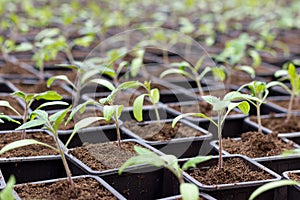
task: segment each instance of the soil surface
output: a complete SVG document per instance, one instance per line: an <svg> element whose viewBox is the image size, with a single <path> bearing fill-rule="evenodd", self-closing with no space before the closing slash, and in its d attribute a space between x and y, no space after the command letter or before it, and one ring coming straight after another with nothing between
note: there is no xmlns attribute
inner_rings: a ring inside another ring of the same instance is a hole
<svg viewBox="0 0 300 200"><path fill-rule="evenodd" d="M4 100L9 102L12 107L13 105L13 109L14 108L22 115L24 111L24 109L15 98L8 96L0 96L0 100ZM9 108L2 106L0 106L0 113L2 113L6 115L11 115L16 116L17 114Z"/></svg>
<svg viewBox="0 0 300 200"><path fill-rule="evenodd" d="M31 145L15 149L0 155L1 158L22 157L36 156L57 155L58 153L50 148L39 145ZM50 145L56 147L56 145L54 139L49 135L42 132L35 132L33 133L27 133L26 135L26 139L34 139L40 142L42 142ZM21 139L21 132L8 132L10 133L0 134L0 149L4 147L6 145L10 143Z"/></svg>
<svg viewBox="0 0 300 200"><path fill-rule="evenodd" d="M13 81L13 84L20 90L26 93L40 93L51 90L55 91L61 95L67 96L71 96L71 94L58 85L53 85L49 88L47 87L46 82L40 83L42 82L37 82L34 84L29 84L21 82L15 81Z"/></svg>
<svg viewBox="0 0 300 200"><path fill-rule="evenodd" d="M94 200L102 199L103 200L118 200L112 193L105 188L96 180L92 178L82 178L78 179L74 179L74 186L72 187L66 180L62 180L57 182L52 183L32 184L25 184L18 186L17 185L14 189L22 199L27 200L35 199L64 200L74 199L83 200L87 199Z"/></svg>
<svg viewBox="0 0 300 200"><path fill-rule="evenodd" d="M252 170L244 160L240 158L231 158L223 161L223 169L219 170L217 165L211 166L212 167L196 168L188 171L189 175L190 175L197 180L203 184L207 185L226 184L232 184L240 182L247 182L254 181L271 179L272 177L271 175L261 170Z"/></svg>
<svg viewBox="0 0 300 200"><path fill-rule="evenodd" d="M269 118L262 119L262 125L267 128L273 131L280 133L286 133L299 132L300 130L300 117L294 116L293 115L288 123L285 123L285 117L275 117L272 113L271 115L270 113ZM252 116L254 117L250 117L251 120L255 122L256 122L256 117Z"/></svg>
<svg viewBox="0 0 300 200"><path fill-rule="evenodd" d="M286 109L287 109L289 104L289 100L283 100L277 101L267 100L277 105ZM292 110L300 110L300 103L296 103L295 100L292 106Z"/></svg>
<svg viewBox="0 0 300 200"><path fill-rule="evenodd" d="M208 116L217 116L217 112L212 110L213 106L205 101L198 101L198 104L188 105L169 105L169 107L173 108L173 109L182 113L188 113L199 112L204 114ZM230 115L237 114L241 114L234 110L230 112ZM194 118L198 118L200 117L195 117L191 116L190 117Z"/></svg>
<svg viewBox="0 0 300 200"><path fill-rule="evenodd" d="M35 77L35 74L34 74L23 68L19 66L12 63L6 63L1 67L0 68L0 74L7 74L11 75L12 74L26 76L30 76Z"/></svg>
<svg viewBox="0 0 300 200"><path fill-rule="evenodd" d="M124 126L140 137L146 140L151 141L166 141L177 138L192 137L200 136L204 134L199 131L194 129L181 123L177 123L175 127L173 129L171 125L171 123L166 123L160 124L156 123L144 124L139 124L135 122L129 121L125 122L124 121Z"/></svg>
<svg viewBox="0 0 300 200"><path fill-rule="evenodd" d="M77 123L82 119L89 117L103 117L103 113L99 110L86 110L84 113L80 114L80 113L74 116L72 121L71 120L66 126L64 122L59 126L59 130L71 130L74 128L75 124L76 123ZM92 127L101 126L107 125L114 124L114 120L109 121L111 122L107 122L104 120L99 120L101 121L97 121L89 125L88 127ZM68 114L65 119L68 119L69 115L70 114Z"/></svg>
<svg viewBox="0 0 300 200"><path fill-rule="evenodd" d="M292 180L300 182L300 175L296 173L288 173L288 177Z"/></svg>
<svg viewBox="0 0 300 200"><path fill-rule="evenodd" d="M121 143L122 150L118 147L117 142L109 142L107 143L100 143L94 144L84 143L83 146L79 147L69 150L69 153L76 157L76 158L80 160L92 169L98 171L103 171L108 169L112 169L121 167L123 163L133 156L137 156L133 148L136 143L130 142L125 142Z"/></svg>
<svg viewBox="0 0 300 200"><path fill-rule="evenodd" d="M241 140L235 140L231 138L223 139L223 149L232 154L240 154L245 155L251 158L264 157L280 155L284 150L289 150L294 148L292 143L287 143L283 142L280 138L278 138L276 133L273 133L265 135L265 134L258 132L246 132L241 135Z"/></svg>

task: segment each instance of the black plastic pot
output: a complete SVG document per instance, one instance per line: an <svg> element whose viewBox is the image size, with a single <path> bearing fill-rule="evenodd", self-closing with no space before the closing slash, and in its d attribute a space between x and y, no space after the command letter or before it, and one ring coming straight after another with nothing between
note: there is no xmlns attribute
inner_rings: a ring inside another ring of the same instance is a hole
<svg viewBox="0 0 300 200"><path fill-rule="evenodd" d="M209 144L209 140L211 139L212 135L208 132L201 128L185 120L181 120L180 122L184 125L201 132L204 134L201 136L181 138L175 138L171 140L167 141L152 141L146 140L142 138L133 132L129 129L123 126L121 129L130 137L141 141L159 150L166 154L171 154L177 156L175 157L184 158L193 157L199 155L205 155L209 154L212 149L210 145ZM140 123L141 127L141 129L143 124L153 124L158 122L156 121L147 121L149 122ZM172 123L172 120L164 120L163 123Z"/></svg>
<svg viewBox="0 0 300 200"><path fill-rule="evenodd" d="M191 95L185 92L172 90L173 91L162 91L160 94L160 102L164 103L168 103L181 102L197 100L197 97Z"/></svg>
<svg viewBox="0 0 300 200"><path fill-rule="evenodd" d="M144 166L134 167L126 169L121 175L118 175L117 171L99 176L111 185L124 196L128 199L137 200L141 199L148 200L157 199L180 194L179 193L179 183L175 176L169 171L163 168L150 167Z"/></svg>
<svg viewBox="0 0 300 200"><path fill-rule="evenodd" d="M224 156L223 158L224 160L235 157L238 157L244 160L251 169L256 170L262 170L269 174L273 177L272 179L255 181L243 182L231 184L205 185L199 182L189 175L184 171L184 175L189 182L193 183L198 186L200 190L218 199L227 200L233 200L248 199L253 191L263 184L273 181L280 180L281 176L263 166L255 161L252 160L247 157L239 155L233 155L231 156ZM214 165L217 165L218 161L218 156L213 156L211 160L201 163L196 166L198 168L205 168L210 167ZM257 200L274 199L276 196L276 190L271 190L257 197ZM180 160L180 164L182 164L188 159Z"/></svg>
<svg viewBox="0 0 300 200"><path fill-rule="evenodd" d="M7 81L2 81L1 79L0 84L0 89L1 87L0 93L12 93L13 91L12 87L10 86L12 86L11 82Z"/></svg>
<svg viewBox="0 0 300 200"><path fill-rule="evenodd" d="M294 186L289 186L285 187L287 188L287 194L286 199L291 200L297 200L299 199L300 189L300 185L296 185ZM287 171L283 172L283 177L286 179L290 179L289 177L289 173L294 173L299 174L300 172L300 170L290 170L292 171Z"/></svg>
<svg viewBox="0 0 300 200"><path fill-rule="evenodd" d="M69 153L67 148L65 154L68 159L72 160L73 163L82 170L86 173L92 175L102 175L108 173L116 172L118 169L119 168L113 169L112 169L101 171L97 171L92 169L81 161L74 156ZM158 155L162 155L163 153L157 150L149 145L137 140L131 139L126 139L121 141L122 143L127 142L134 142L144 147L145 148L149 149L154 152L158 154ZM91 142L94 143L98 143L96 142Z"/></svg>
<svg viewBox="0 0 300 200"><path fill-rule="evenodd" d="M278 155L276 156L261 157L251 158L251 159L258 162L259 163L268 168L279 174L280 174L285 171L289 170L300 169L300 157L295 155L291 155L287 156ZM219 152L219 147L217 139L211 142L211 144L215 150ZM293 142L285 138L280 138L286 143L290 143ZM231 155L230 153L225 150L222 151L224 155ZM300 148L300 146L294 143L295 144L293 144L295 148ZM242 138L233 138L236 140L240 140Z"/></svg>
<svg viewBox="0 0 300 200"><path fill-rule="evenodd" d="M84 178L92 178L96 180L103 186L108 190L116 197L120 200L126 200L123 196L112 187L109 184L99 177L95 176L87 175L83 175L81 176L74 176L73 179ZM60 180L67 179L65 178L57 178L59 179L54 179L48 180L50 179L46 179L43 181L32 182L29 184L47 184L56 182ZM17 197L16 197L17 200L21 198Z"/></svg>
<svg viewBox="0 0 300 200"><path fill-rule="evenodd" d="M287 113L288 111L287 106L286 108L279 105L275 103L277 102L284 101L288 101L290 100L290 96L273 96L275 97L270 97L266 100L268 100L268 103L264 105L274 109L276 111L278 111L273 113ZM294 110L294 109L291 111L295 113L300 112L300 110Z"/></svg>

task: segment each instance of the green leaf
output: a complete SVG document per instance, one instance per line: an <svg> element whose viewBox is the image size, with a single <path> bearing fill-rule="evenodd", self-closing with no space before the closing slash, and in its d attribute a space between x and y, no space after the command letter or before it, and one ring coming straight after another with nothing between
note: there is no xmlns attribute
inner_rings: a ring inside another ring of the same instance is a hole
<svg viewBox="0 0 300 200"><path fill-rule="evenodd" d="M136 77L140 68L142 67L143 63L143 59L141 58L136 58L132 60L131 65L131 69L130 67L131 71L130 69L131 75L132 77Z"/></svg>
<svg viewBox="0 0 300 200"><path fill-rule="evenodd" d="M10 109L18 115L21 116L21 115L16 109L12 107L8 101L0 100L0 106L6 107Z"/></svg>
<svg viewBox="0 0 300 200"><path fill-rule="evenodd" d="M161 73L160 78L162 78L170 74L180 74L187 77L191 77L191 75L187 72L181 69L169 69L165 70L165 71Z"/></svg>
<svg viewBox="0 0 300 200"><path fill-rule="evenodd" d="M14 186L16 182L16 180L14 176L12 175L11 175L7 183L5 188L0 192L0 199L5 200L13 200L15 199L13 195L13 192Z"/></svg>
<svg viewBox="0 0 300 200"><path fill-rule="evenodd" d="M87 105L92 105L97 104L96 102L92 101L87 101L85 102L81 104L80 104L73 109L65 123L66 126L73 118L75 114L79 111L81 112L79 113L83 113L85 110Z"/></svg>
<svg viewBox="0 0 300 200"><path fill-rule="evenodd" d="M252 77L250 78L255 78L255 71L251 66L247 66L243 65L243 66L234 67L237 69L243 71L247 73Z"/></svg>
<svg viewBox="0 0 300 200"><path fill-rule="evenodd" d="M33 45L32 44L27 42L25 42L21 43L19 46L18 44L14 50L17 52L20 52L32 50L33 49Z"/></svg>
<svg viewBox="0 0 300 200"><path fill-rule="evenodd" d="M288 75L288 71L286 70L277 70L274 74L274 75L276 78Z"/></svg>
<svg viewBox="0 0 300 200"><path fill-rule="evenodd" d="M37 145L41 145L44 146L49 147L49 148L54 150L56 151L58 150L53 147L45 143L43 143L33 139L22 139L24 140L19 140L8 144L3 147L0 151L0 154L2 154L8 151L25 146L37 144Z"/></svg>
<svg viewBox="0 0 300 200"><path fill-rule="evenodd" d="M105 105L103 108L103 115L105 119L107 122L111 120L112 117L116 111L116 106L111 106Z"/></svg>
<svg viewBox="0 0 300 200"><path fill-rule="evenodd" d="M1 119L5 119L7 121L13 122L19 124L21 124L19 121L15 120L12 118L6 115L0 114L0 119ZM2 121L1 123L5 123L4 122L3 120Z"/></svg>
<svg viewBox="0 0 300 200"><path fill-rule="evenodd" d="M250 110L250 106L248 102L247 101L243 101L239 103L238 107L244 114L248 114Z"/></svg>
<svg viewBox="0 0 300 200"><path fill-rule="evenodd" d="M112 91L115 89L114 85L110 82L104 79L94 79L89 82L95 83L99 85L101 85L107 88Z"/></svg>
<svg viewBox="0 0 300 200"><path fill-rule="evenodd" d="M157 155L155 153L148 149L135 145L134 147L134 151L139 155L150 155L154 154Z"/></svg>
<svg viewBox="0 0 300 200"><path fill-rule="evenodd" d="M32 120L36 118L36 116L37 116L45 122L49 121L48 120L48 113L46 111L40 110L37 110L33 111L30 115L30 120Z"/></svg>
<svg viewBox="0 0 300 200"><path fill-rule="evenodd" d="M213 105L218 102L220 102L220 99L214 96L208 95L204 96L202 96L203 100L204 100L208 103L212 105Z"/></svg>
<svg viewBox="0 0 300 200"><path fill-rule="evenodd" d="M91 70L83 72L83 74L80 81L81 83L82 84L86 83L88 79L89 79L99 73L100 73L100 70L98 69L95 69Z"/></svg>
<svg viewBox="0 0 300 200"><path fill-rule="evenodd" d="M276 181L265 184L261 186L254 191L249 198L249 200L253 200L258 196L263 193L272 189L274 189L280 187L292 185L299 185L300 183L292 180L278 180L280 181Z"/></svg>
<svg viewBox="0 0 300 200"><path fill-rule="evenodd" d="M54 131L58 131L57 130L59 127L61 123L62 123L66 116L69 111L70 111L71 107L71 106L61 112L57 112L61 114L57 115L53 114L56 116L50 119L54 120L53 127Z"/></svg>
<svg viewBox="0 0 300 200"><path fill-rule="evenodd" d="M150 99L153 104L157 104L159 102L160 98L160 94L158 89L156 88L155 88L151 90L150 93Z"/></svg>
<svg viewBox="0 0 300 200"><path fill-rule="evenodd" d="M40 105L37 109L40 109L48 106L59 105L63 105L67 106L70 105L66 102L60 101L50 101L52 102L47 102Z"/></svg>
<svg viewBox="0 0 300 200"><path fill-rule="evenodd" d="M180 186L180 192L182 196L182 200L198 200L199 198L199 191L197 186L191 183L181 183Z"/></svg>
<svg viewBox="0 0 300 200"><path fill-rule="evenodd" d="M253 61L253 67L258 67L261 63L261 58L258 52L254 50L249 50L249 54Z"/></svg>
<svg viewBox="0 0 300 200"><path fill-rule="evenodd" d="M73 42L73 44L78 46L89 47L90 44L94 41L94 37L89 35L85 36L79 38L76 38Z"/></svg>
<svg viewBox="0 0 300 200"><path fill-rule="evenodd" d="M214 67L210 70L212 70L213 77L217 80L224 81L226 77L226 74L223 68L221 67Z"/></svg>
<svg viewBox="0 0 300 200"><path fill-rule="evenodd" d="M56 28L47 28L49 29L45 29L39 32L35 37L35 41L36 41L43 40L41 39L48 37L46 38L50 38L56 36L60 33L60 29Z"/></svg>
<svg viewBox="0 0 300 200"><path fill-rule="evenodd" d="M77 89L77 88L69 79L66 75L57 75L59 76L54 76L48 79L47 82L47 87L49 88L55 80L60 80L65 81L65 82L73 87L73 89Z"/></svg>
<svg viewBox="0 0 300 200"><path fill-rule="evenodd" d="M68 139L68 140L65 145L67 147L76 133L81 129L82 129L88 126L97 121L103 120L107 120L103 117L88 117L86 118L85 118L76 123L75 125L72 133Z"/></svg>
<svg viewBox="0 0 300 200"><path fill-rule="evenodd" d="M47 91L39 94L35 94L34 97L37 100L43 99L46 100L61 100L62 98L61 94L60 96L56 91Z"/></svg>
<svg viewBox="0 0 300 200"><path fill-rule="evenodd" d="M209 117L204 114L200 113L184 113L186 114L182 114L174 118L172 124L172 128L174 128L178 121L181 120L181 119L189 116L200 117L207 119L213 123L213 124L217 126L216 122L215 122Z"/></svg>
<svg viewBox="0 0 300 200"><path fill-rule="evenodd" d="M185 162L183 166L182 165L182 170L186 171L187 169L191 168L195 168L197 164L204 162L211 159L211 156L199 156L192 158Z"/></svg>
<svg viewBox="0 0 300 200"><path fill-rule="evenodd" d="M242 93L241 93L237 91L231 91L233 92L229 92L224 96L223 100L227 101L231 101L236 100L243 98L243 97Z"/></svg>
<svg viewBox="0 0 300 200"><path fill-rule="evenodd" d="M145 98L146 94L141 94L143 95L138 96L135 100L133 104L133 113L136 120L140 122L141 121L143 120L142 110L144 101L144 96Z"/></svg>
<svg viewBox="0 0 300 200"><path fill-rule="evenodd" d="M79 70L79 66L75 65L67 64L57 64L54 66L62 67L70 69L73 69L77 71Z"/></svg>
<svg viewBox="0 0 300 200"><path fill-rule="evenodd" d="M15 130L21 130L30 128L40 126L44 124L45 122L45 121L40 119L36 119L36 120L29 121L23 124Z"/></svg>
<svg viewBox="0 0 300 200"><path fill-rule="evenodd" d="M24 92L20 91L15 91L17 92L12 93L12 95L20 98L25 101L26 97L26 94Z"/></svg>
<svg viewBox="0 0 300 200"><path fill-rule="evenodd" d="M293 65L295 64L289 63L288 68L288 73L291 79L293 79L293 80L297 78L297 74L296 67Z"/></svg>

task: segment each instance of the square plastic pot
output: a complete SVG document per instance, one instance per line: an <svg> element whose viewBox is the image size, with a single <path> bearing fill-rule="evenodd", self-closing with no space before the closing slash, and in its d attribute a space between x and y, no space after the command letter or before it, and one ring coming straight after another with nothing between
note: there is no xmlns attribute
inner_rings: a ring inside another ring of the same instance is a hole
<svg viewBox="0 0 300 200"><path fill-rule="evenodd" d="M102 175L108 173L110 173L118 171L118 168L114 169L110 169L102 171L99 171L91 169L90 167L85 164L80 160L76 158L76 157L69 153L68 152L69 149L66 149L65 154L67 158L71 160L74 164L86 173L92 175ZM158 154L159 155L163 155L163 153L157 150L149 145L137 140L131 139L121 140L122 143L129 142L133 142L142 146L143 147L148 149ZM97 142L92 142L95 143Z"/></svg>
<svg viewBox="0 0 300 200"><path fill-rule="evenodd" d="M294 186L289 186L285 187L287 188L287 194L286 199L291 200L297 200L299 199L300 189L300 185L296 185ZM289 177L289 173L294 173L299 174L300 172L300 170L289 170L291 171L287 171L283 172L283 177L286 179L290 179Z"/></svg>
<svg viewBox="0 0 300 200"><path fill-rule="evenodd" d="M184 172L184 175L188 181L197 185L200 190L218 199L227 200L235 200L248 199L253 191L263 184L273 181L281 180L281 176L279 175L255 161L247 157L239 155L231 155L229 156L223 156L224 160L231 158L237 157L243 159L251 169L256 170L262 170L271 175L272 177L271 179L245 182L241 182L232 184L226 184L206 185L201 183L189 175L188 172ZM214 165L217 165L218 161L218 156L213 156L211 160L201 163L196 166L198 168L208 168ZM276 195L276 190L271 190L257 197L257 200L274 199ZM187 159L180 161L181 166Z"/></svg>
<svg viewBox="0 0 300 200"><path fill-rule="evenodd" d="M116 197L120 200L126 200L123 196L107 183L102 179L100 177L88 175L82 175L80 176L76 176L72 177L73 179L84 178L92 178L96 180L103 186L108 190ZM31 182L30 184L47 184L57 182L57 181L67 179L65 178L58 178L56 179L46 180L46 179L42 181ZM17 199L15 200L21 200L21 198L15 193L16 194L15 198Z"/></svg>
<svg viewBox="0 0 300 200"><path fill-rule="evenodd" d="M201 192L199 194L199 198L201 198L205 200L216 200L215 198L205 193ZM168 197L160 199L158 200L177 200L181 198L183 196L179 195L175 195L177 196Z"/></svg>
<svg viewBox="0 0 300 200"><path fill-rule="evenodd" d="M250 158L253 160L272 170L277 173L280 174L285 171L289 170L300 169L300 157L295 155L284 156L280 155L263 157ZM218 140L213 140L215 141L211 141L211 145L213 146L215 150L219 152L220 148L219 150ZM280 138L286 143L290 143L293 142L285 138ZM225 150L222 151L224 155L233 155L231 154ZM293 144L295 148L300 148L300 146L294 143ZM241 138L233 138L236 140L241 140Z"/></svg>
<svg viewBox="0 0 300 200"><path fill-rule="evenodd" d="M0 190L2 190L6 185L4 178L0 169Z"/></svg>
<svg viewBox="0 0 300 200"><path fill-rule="evenodd" d="M209 154L212 148L209 144L209 140L210 140L212 136L211 133L210 133L203 129L185 120L179 120L182 124L198 131L202 132L204 134L201 136L191 137L179 138L175 138L168 141L152 141L146 140L142 138L133 132L129 129L125 127L121 127L122 131L130 137L141 141L159 150L166 154L171 154L176 156L177 157L182 158L186 158L193 157L199 155L205 155ZM146 124L153 124L158 122L156 121L149 121L147 122L141 123L141 125ZM161 122L164 123L172 123L172 120L165 120Z"/></svg>

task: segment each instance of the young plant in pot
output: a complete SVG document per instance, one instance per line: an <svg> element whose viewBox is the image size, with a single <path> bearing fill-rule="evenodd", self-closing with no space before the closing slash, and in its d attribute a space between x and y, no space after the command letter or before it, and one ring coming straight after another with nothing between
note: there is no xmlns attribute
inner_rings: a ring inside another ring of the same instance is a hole
<svg viewBox="0 0 300 200"><path fill-rule="evenodd" d="M189 63L184 61L179 63L172 63L171 66L173 68L168 69L161 73L160 78L162 78L170 74L180 74L191 79L191 80L195 81L200 96L204 95L203 89L201 85L201 81L207 73L212 72L213 76L216 80L219 80L224 81L226 76L224 70L220 67L206 67L201 71L202 64L204 57L201 57L197 62L195 66L191 66Z"/></svg>
<svg viewBox="0 0 300 200"><path fill-rule="evenodd" d="M114 72L109 69L101 67L102 66L95 66L88 61L85 63L74 61L74 64L61 64L57 66L59 66L74 69L77 71L77 80L75 84L71 81L69 79L66 75L62 75L54 76L48 79L47 82L47 87L51 86L55 80L60 80L64 81L72 87L74 91L73 93L74 97L73 106L75 107L80 103L81 91L86 87L93 84L94 85L101 85L109 89L109 90L113 90L114 86L108 81L104 79L98 78L94 78L97 74L114 73Z"/></svg>
<svg viewBox="0 0 300 200"><path fill-rule="evenodd" d="M66 105L66 103L65 102L57 101L62 99L62 96L57 93L58 92L53 91L49 91L41 93L33 94L27 94L21 91L16 91L18 92L14 92L12 95L18 98L24 102L25 106L25 108L23 114L20 114L17 110L13 108L14 107L8 103L10 102L5 101L1 101L1 102L0 106L4 106L9 108L13 110L18 116L22 117L22 122L23 124L27 122L30 115L30 107L35 100L48 100L51 102L44 103L39 106L39 109L43 108L47 106L58 105ZM22 133L22 137L20 138L24 139L26 138L26 134L25 129Z"/></svg>
<svg viewBox="0 0 300 200"><path fill-rule="evenodd" d="M233 102L235 100L240 100L243 96L244 95L236 91L235 91L227 93L222 99L214 96L202 96L202 97L205 101L213 106L213 110L217 112L217 122L216 122L210 117L209 117L202 113L188 113L182 114L178 116L173 120L172 127L174 128L177 122L181 119L185 117L190 116L200 117L208 119L211 123L217 127L217 131L219 146L220 146L219 157L218 167L221 171L223 165L222 152L223 149L222 144L222 128L226 119L226 118L233 109L237 107L245 114L247 114L248 113L250 109L250 105L247 101Z"/></svg>
<svg viewBox="0 0 300 200"><path fill-rule="evenodd" d="M27 139L16 141L6 145L0 151L0 155L6 152L17 148L21 148L30 145L41 145L51 149L59 153L61 157L65 170L67 177L67 184L60 189L62 189L67 191L74 190L74 188L78 187L79 182L74 180L84 178L82 179L90 178L94 178L98 183L97 185L93 185L95 181L91 182L87 182L87 184L91 184L98 189L98 184L106 184L101 180L97 178L90 176L84 176L72 177L70 169L65 156L65 148L59 140L57 131L60 124L64 122L65 117L70 110L71 106L64 110L59 111L53 115L49 116L47 112L38 109L32 112L30 116L30 120L21 126L16 130L22 130L34 127L43 125L45 129L47 129L53 136L55 140L56 146L52 146L34 139ZM81 124L88 123L86 122L79 122L76 126L77 130L85 126ZM94 193L95 188L88 189L90 193ZM58 179L58 181L65 181L65 179ZM29 189L31 187L25 187L25 189ZM80 192L76 195L82 195ZM20 189L23 190L22 184ZM44 194L47 195L54 195L52 194ZM19 190L18 186L16 190ZM110 191L114 191L108 188ZM60 195L66 195L65 193ZM118 193L116 194L121 197ZM61 196L58 198L62 198Z"/></svg>
<svg viewBox="0 0 300 200"><path fill-rule="evenodd" d="M159 156L151 151L147 149L138 146L134 146L134 149L137 154L137 156L132 157L125 162L120 168L118 172L120 176L126 168L130 166L133 166L142 164L146 164L151 165L157 167L163 167L167 169L174 174L178 181L180 185L180 191L183 200L199 200L199 191L196 185L189 183L185 183L182 171L186 170L192 167L196 167L196 164L207 161L212 157L208 156L200 156L192 158L185 162L181 168L178 163L178 161L176 157L172 155L165 155Z"/></svg>

